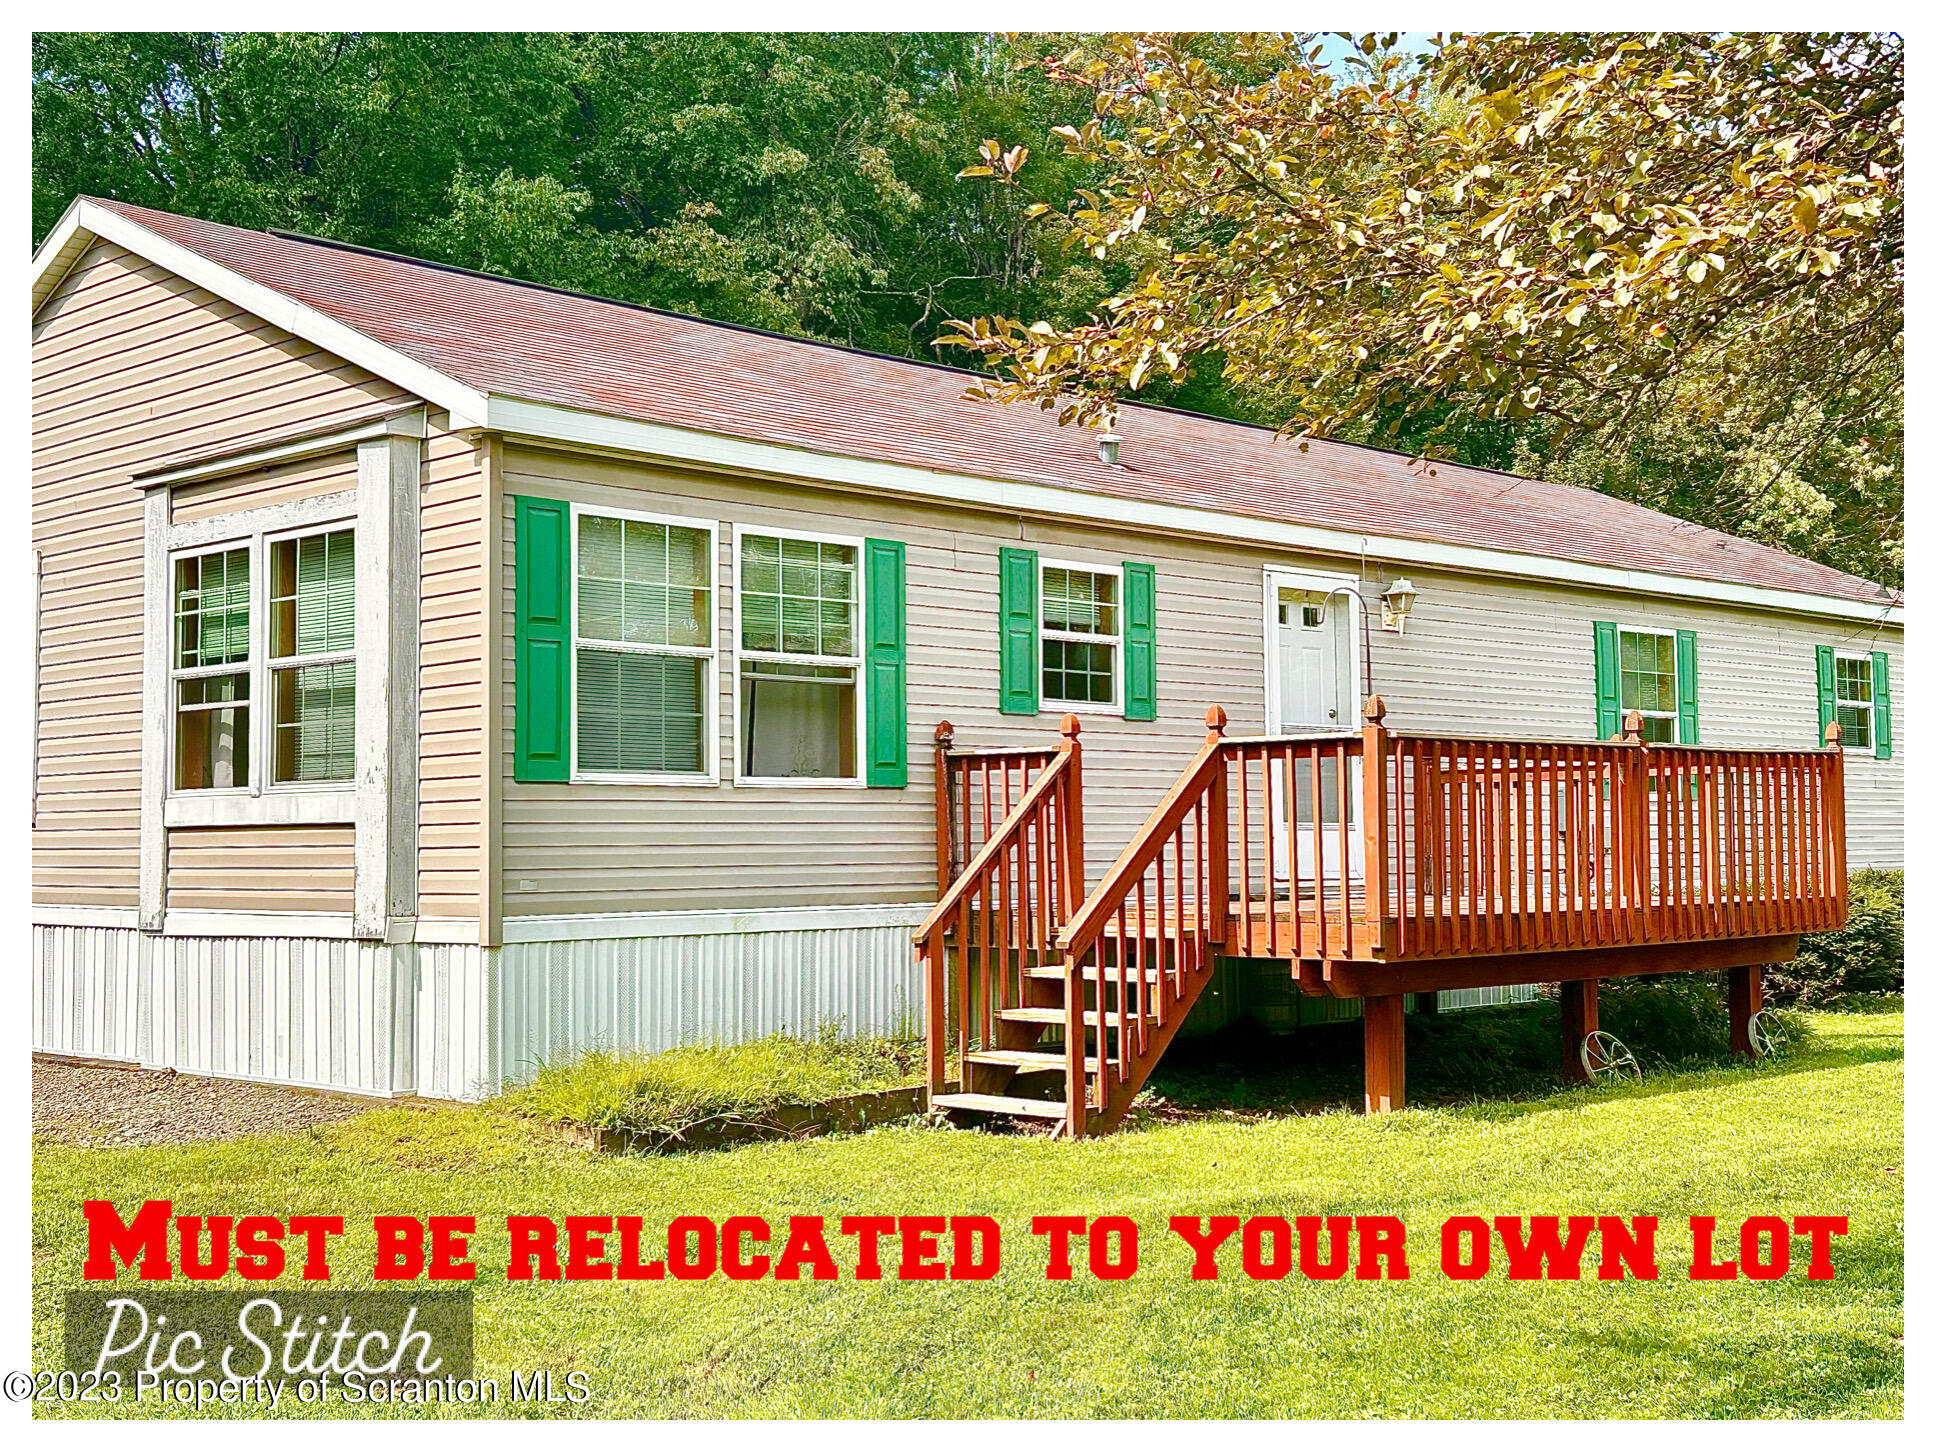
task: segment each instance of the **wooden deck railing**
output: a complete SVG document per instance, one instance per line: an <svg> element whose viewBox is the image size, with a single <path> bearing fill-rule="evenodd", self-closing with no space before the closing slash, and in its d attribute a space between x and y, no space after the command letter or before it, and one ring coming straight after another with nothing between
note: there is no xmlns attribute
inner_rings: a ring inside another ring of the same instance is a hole
<svg viewBox="0 0 1936 1452"><path fill-rule="evenodd" d="M935 730L938 889L944 893L1028 789L1037 774L1062 754L1057 746L987 749L961 749L954 744L954 726L945 720Z"/></svg>
<svg viewBox="0 0 1936 1452"><path fill-rule="evenodd" d="M949 1044L964 1064L971 1050L1003 1048L1001 1011L1028 1006L1028 971L1052 960L1058 934L1085 896L1080 731L1076 717L1064 716L1060 746L1041 751L962 753L960 762L937 761L939 780L957 780L960 840L979 843L943 888L937 905L913 936L926 980L930 1092L940 1093L946 1082Z"/></svg>
<svg viewBox="0 0 1936 1452"><path fill-rule="evenodd" d="M1063 930L1063 1040L1068 1063L1065 1125L1072 1136L1082 1136L1090 1114L1122 1109L1181 1020L1213 966L1213 945L1222 941L1230 901L1227 878L1229 855L1222 708L1212 707L1206 743Z"/></svg>
<svg viewBox="0 0 1936 1452"><path fill-rule="evenodd" d="M1771 751L1642 744L1634 717L1624 740L1603 742L1495 741L1387 733L1374 715L1363 732L1367 778L1378 800L1366 803L1366 917L1386 960L1640 945L1816 931L1839 926L1846 918L1846 860L1840 749Z"/></svg>

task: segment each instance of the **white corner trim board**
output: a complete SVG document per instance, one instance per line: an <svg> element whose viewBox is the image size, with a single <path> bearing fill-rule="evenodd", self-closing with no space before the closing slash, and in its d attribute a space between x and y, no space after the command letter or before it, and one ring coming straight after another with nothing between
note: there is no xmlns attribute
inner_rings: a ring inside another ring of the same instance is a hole
<svg viewBox="0 0 1936 1452"><path fill-rule="evenodd" d="M1051 484L1005 481L789 447L484 393L92 202L78 199L34 255L33 303L35 311L94 236L109 239L225 299L450 411L452 430L475 429L552 445L560 444L735 472L984 507L1010 513L1090 520L1218 540L1233 539L1355 559L1365 552L1403 564L1675 598L1715 601L1879 625L1902 625L1904 609L1795 591L1625 569L1486 547L1451 545L1274 521L1186 506L1123 499Z"/></svg>

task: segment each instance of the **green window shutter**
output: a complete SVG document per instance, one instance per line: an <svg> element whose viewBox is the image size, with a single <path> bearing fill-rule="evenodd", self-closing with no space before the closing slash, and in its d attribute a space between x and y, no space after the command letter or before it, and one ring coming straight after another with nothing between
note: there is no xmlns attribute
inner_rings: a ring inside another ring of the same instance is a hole
<svg viewBox="0 0 1936 1452"><path fill-rule="evenodd" d="M569 505L561 501L520 496L515 499L516 586L515 631L515 779L524 782L568 780L570 767L570 614Z"/></svg>
<svg viewBox="0 0 1936 1452"><path fill-rule="evenodd" d="M1679 715L1679 743L1687 745L1699 744L1698 711L1698 659L1696 633L1689 630L1679 630L1676 642L1677 679L1676 683Z"/></svg>
<svg viewBox="0 0 1936 1452"><path fill-rule="evenodd" d="M1835 651L1831 646L1816 646L1817 667L1819 744L1826 745L1828 725L1837 719L1835 662Z"/></svg>
<svg viewBox="0 0 1936 1452"><path fill-rule="evenodd" d="M1156 719L1157 697L1155 643L1154 569L1149 563L1123 562L1124 611L1123 615L1124 685L1124 715L1127 720L1147 721Z"/></svg>
<svg viewBox="0 0 1936 1452"><path fill-rule="evenodd" d="M1597 737L1604 740L1617 738L1621 733L1619 641L1617 622L1594 622L1596 703L1597 707Z"/></svg>
<svg viewBox="0 0 1936 1452"><path fill-rule="evenodd" d="M1872 687L1874 756L1879 759L1892 758L1892 732L1889 657L1884 651L1872 652Z"/></svg>
<svg viewBox="0 0 1936 1452"><path fill-rule="evenodd" d="M908 779L907 661L907 609L905 547L900 541L867 539L865 552L867 781L869 787L906 787Z"/></svg>
<svg viewBox="0 0 1936 1452"><path fill-rule="evenodd" d="M1035 715L1039 709L1040 671L1040 637L1038 557L1036 551L1003 547L1000 556L1000 711L1005 714Z"/></svg>

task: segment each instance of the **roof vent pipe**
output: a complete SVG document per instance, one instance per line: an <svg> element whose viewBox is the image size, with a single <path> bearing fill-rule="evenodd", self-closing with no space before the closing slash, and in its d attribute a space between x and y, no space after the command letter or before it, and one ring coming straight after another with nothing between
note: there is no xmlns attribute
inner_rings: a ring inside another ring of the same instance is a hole
<svg viewBox="0 0 1936 1452"><path fill-rule="evenodd" d="M1107 432L1100 435L1097 440L1097 456L1104 465L1115 466L1119 464L1119 449L1122 441L1121 436L1113 432Z"/></svg>

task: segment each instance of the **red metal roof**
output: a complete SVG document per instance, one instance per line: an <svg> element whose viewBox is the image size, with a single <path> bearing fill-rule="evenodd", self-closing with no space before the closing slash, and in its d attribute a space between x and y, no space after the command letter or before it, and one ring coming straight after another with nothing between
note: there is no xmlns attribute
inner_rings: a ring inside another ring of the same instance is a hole
<svg viewBox="0 0 1936 1452"><path fill-rule="evenodd" d="M963 372L736 328L374 253L222 225L105 200L98 204L481 392L851 457L1218 511L1224 514L1787 590L1884 605L1901 601L1896 592L1817 563L1588 490L1453 464L1420 465L1399 453L1321 440L1305 450L1265 429L1134 405L1121 410L1122 468L1100 464L1090 431L1063 427L1036 409L965 401Z"/></svg>

